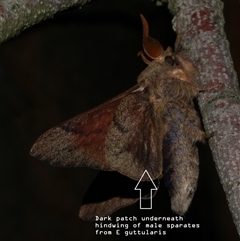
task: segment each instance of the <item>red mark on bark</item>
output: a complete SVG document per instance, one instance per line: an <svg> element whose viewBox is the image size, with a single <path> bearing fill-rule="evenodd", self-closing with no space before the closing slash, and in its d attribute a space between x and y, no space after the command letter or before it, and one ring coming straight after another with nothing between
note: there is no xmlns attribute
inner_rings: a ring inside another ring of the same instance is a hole
<svg viewBox="0 0 240 241"><path fill-rule="evenodd" d="M218 104L214 107L219 108L224 108L225 107L225 103L222 102Z"/></svg>
<svg viewBox="0 0 240 241"><path fill-rule="evenodd" d="M0 15L3 15L4 11L4 9L2 5L0 5Z"/></svg>
<svg viewBox="0 0 240 241"><path fill-rule="evenodd" d="M204 8L199 11L194 13L192 16L192 23L197 26L198 29L204 31L211 31L215 29L215 24L213 20L213 12L206 8Z"/></svg>

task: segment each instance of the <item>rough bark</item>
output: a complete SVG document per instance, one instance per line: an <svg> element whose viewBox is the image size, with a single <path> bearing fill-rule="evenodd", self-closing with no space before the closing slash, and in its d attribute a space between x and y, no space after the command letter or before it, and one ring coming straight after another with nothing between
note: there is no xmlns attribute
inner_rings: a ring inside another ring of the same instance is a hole
<svg viewBox="0 0 240 241"><path fill-rule="evenodd" d="M63 10L76 5L81 6L90 1L91 0L29 0L31 1L25 0L1 0L0 3L0 44L10 38L18 34L23 30L33 25L53 16L56 13Z"/></svg>
<svg viewBox="0 0 240 241"><path fill-rule="evenodd" d="M219 176L225 192L234 222L240 236L240 99L238 82L229 50L229 45L224 32L224 19L222 11L223 5L220 0L169 0L169 9L174 15L174 27L178 34L177 48L181 48L187 50L189 56L197 67L199 71L198 87L204 91L199 94L198 102L203 119L205 129L207 133L213 133L213 137L209 141L210 146Z"/></svg>

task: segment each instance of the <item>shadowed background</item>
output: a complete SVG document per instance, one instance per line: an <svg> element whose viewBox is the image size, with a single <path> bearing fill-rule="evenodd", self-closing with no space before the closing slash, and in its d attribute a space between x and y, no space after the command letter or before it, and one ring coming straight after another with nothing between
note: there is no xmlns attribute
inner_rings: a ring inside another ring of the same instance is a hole
<svg viewBox="0 0 240 241"><path fill-rule="evenodd" d="M116 240L120 240L123 236L95 236L94 223L81 221L78 217L79 208L84 195L98 171L85 168L57 168L36 160L29 155L30 148L34 142L43 132L67 119L91 108L126 90L135 84L138 75L146 66L137 55L141 48L142 28L139 13L144 14L149 23L151 36L159 40L165 48L174 44L175 35L171 28L171 16L166 7L156 7L154 2L143 0L122 1L100 0L90 2L81 9L77 7L56 15L53 19L48 20L25 31L20 35L1 45L0 50L0 60L1 86L0 90L1 106L1 215L0 234L1 240L20 241L35 241ZM210 152L207 146L200 146L200 172L199 185L189 210L185 216L185 223L200 223L200 229L167 230L167 236L132 236L130 240L144 240L149 237L153 240L215 240L222 241L226 240L237 241L238 237L229 212L224 194L218 178ZM226 29L236 69L240 74L239 21L239 2L231 0L225 2ZM170 209L170 201L166 190L162 181L159 191L153 200L153 209L149 211L139 211L139 202L117 212L113 215L113 221L116 216L153 216L175 216Z"/></svg>

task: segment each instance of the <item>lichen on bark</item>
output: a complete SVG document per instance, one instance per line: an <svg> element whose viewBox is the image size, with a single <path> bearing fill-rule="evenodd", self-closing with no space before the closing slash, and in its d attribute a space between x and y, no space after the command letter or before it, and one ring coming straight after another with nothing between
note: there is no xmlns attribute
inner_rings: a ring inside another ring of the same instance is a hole
<svg viewBox="0 0 240 241"><path fill-rule="evenodd" d="M213 133L213 137L209 141L210 146L219 176L225 192L234 222L240 236L240 99L239 88L236 73L234 69L229 49L229 45L224 30L223 3L219 0L205 0L201 1L197 0L169 0L169 7L171 12L175 14L173 22L176 31L178 35L177 46L176 47L185 50L196 66L199 72L198 84L199 89L206 90L199 94L198 101L202 116L205 129L208 133Z"/></svg>
<svg viewBox="0 0 240 241"><path fill-rule="evenodd" d="M72 6L77 5L81 6L91 0L70 0L66 1L56 0L10 0L12 1L6 0L2 0L0 3L0 43L18 34L23 30L48 18L51 17L58 12L68 8Z"/></svg>

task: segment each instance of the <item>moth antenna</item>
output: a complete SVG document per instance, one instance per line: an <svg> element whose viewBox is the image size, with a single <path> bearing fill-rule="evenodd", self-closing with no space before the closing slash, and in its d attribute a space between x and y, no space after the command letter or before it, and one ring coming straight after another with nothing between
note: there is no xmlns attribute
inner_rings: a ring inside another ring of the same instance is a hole
<svg viewBox="0 0 240 241"><path fill-rule="evenodd" d="M142 21L143 29L143 39L148 37L149 35L149 28L148 23L144 16L141 14L140 15Z"/></svg>
<svg viewBox="0 0 240 241"><path fill-rule="evenodd" d="M143 39L142 41L143 49L144 50L139 53L141 56L144 62L148 64L153 60L160 56L162 54L163 50L163 48L161 44L155 39L149 36L149 29L147 21L143 15L141 13L140 15L143 26Z"/></svg>

